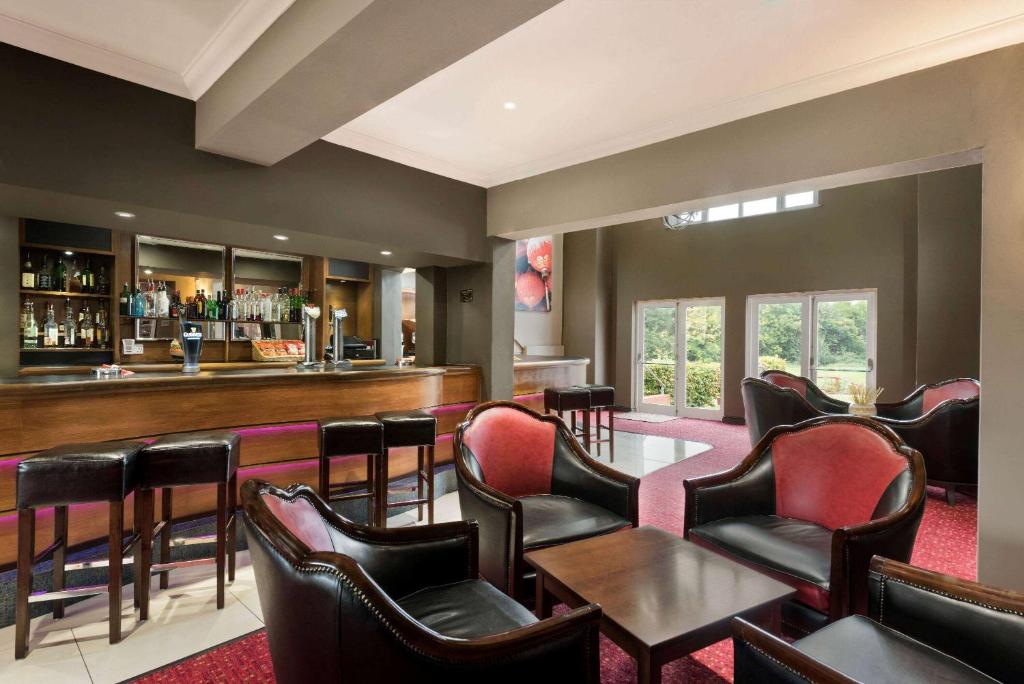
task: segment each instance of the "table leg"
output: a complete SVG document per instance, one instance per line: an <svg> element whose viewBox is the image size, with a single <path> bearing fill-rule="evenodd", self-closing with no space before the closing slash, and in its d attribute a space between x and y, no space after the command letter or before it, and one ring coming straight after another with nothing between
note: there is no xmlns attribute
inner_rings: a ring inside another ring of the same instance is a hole
<svg viewBox="0 0 1024 684"><path fill-rule="evenodd" d="M661 662L649 651L644 651L641 655L637 662L638 670L638 684L661 684Z"/></svg>
<svg viewBox="0 0 1024 684"><path fill-rule="evenodd" d="M535 613L538 618L542 620L552 616L553 610L553 601L551 595L545 590L544 583L544 574L538 570L536 576Z"/></svg>

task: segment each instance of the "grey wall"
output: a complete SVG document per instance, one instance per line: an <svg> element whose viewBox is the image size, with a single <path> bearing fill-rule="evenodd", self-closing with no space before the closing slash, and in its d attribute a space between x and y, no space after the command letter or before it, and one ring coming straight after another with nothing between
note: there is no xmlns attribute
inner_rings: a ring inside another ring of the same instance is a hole
<svg viewBox="0 0 1024 684"><path fill-rule="evenodd" d="M612 382L614 359L613 321L614 301L612 294L614 285L614 263L609 246L608 228L565 234L564 295L566 302L563 317L563 338L566 356L586 357L592 361L587 368L587 382L602 384Z"/></svg>
<svg viewBox="0 0 1024 684"><path fill-rule="evenodd" d="M0 319L7 323L0 329L0 356L0 376L9 376L15 374L19 363L19 333L16 329L15 321L21 320L16 316L23 304L18 292L20 285L21 256L17 248L19 231L17 218L0 215L0 246L4 247L0 252ZM11 244L15 248L6 248Z"/></svg>
<svg viewBox="0 0 1024 684"><path fill-rule="evenodd" d="M769 215L698 225L676 232L666 230L660 221L647 221L615 227L610 234L615 262L613 278L615 293L615 381L618 403L629 405L632 397L631 337L634 302L644 300L713 297L725 297L725 346L724 415L742 418L743 410L739 387L745 372L745 334L746 300L749 295L848 289L876 288L878 293L878 384L886 388L886 397L901 397L914 386L914 366L907 364L906 335L903 322L905 302L904 235L911 217L906 216L906 205L912 206L916 182L912 177L821 192L820 207Z"/></svg>
<svg viewBox="0 0 1024 684"><path fill-rule="evenodd" d="M979 289L969 285L981 281L981 167L973 166L919 177L918 190L918 302L917 317L918 353L916 361L918 382L927 383L951 377L979 377L980 336L976 333L980 324L981 302Z"/></svg>
<svg viewBox="0 0 1024 684"><path fill-rule="evenodd" d="M299 231L393 249L396 260L411 251L464 260L488 261L490 255L485 235L485 191L480 188L321 141L309 146L269 168L194 150L195 103L0 43L0 89L6 101L18 105L0 108L0 183L19 188L61 193L60 203L69 205L87 200L114 201L140 214L132 228L147 233L145 208L175 213L158 234L195 239L194 227L215 220L273 227L279 232ZM207 235L205 239L255 247L244 234L230 236ZM105 223L96 223L92 217L80 217L79 222L116 227L109 212ZM366 255L339 253L325 256L362 258ZM68 215L38 216L69 222ZM295 236L289 247L301 248Z"/></svg>
<svg viewBox="0 0 1024 684"><path fill-rule="evenodd" d="M416 360L418 365L440 365L446 363L447 355L447 273L445 269L434 267L416 269L415 305L416 311Z"/></svg>

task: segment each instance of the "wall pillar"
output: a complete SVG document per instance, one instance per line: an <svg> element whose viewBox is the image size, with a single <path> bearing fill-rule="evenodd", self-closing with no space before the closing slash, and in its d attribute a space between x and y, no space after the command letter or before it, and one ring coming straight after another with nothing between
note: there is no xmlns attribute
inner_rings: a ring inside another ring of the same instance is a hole
<svg viewBox="0 0 1024 684"><path fill-rule="evenodd" d="M421 366L443 365L446 361L447 296L446 291L446 269L435 267L416 269L416 363Z"/></svg>
<svg viewBox="0 0 1024 684"><path fill-rule="evenodd" d="M378 357L384 359L387 365L394 365L402 356L402 332L401 328L402 312L401 270L380 267L378 287L374 287L374 337L380 340L379 353Z"/></svg>

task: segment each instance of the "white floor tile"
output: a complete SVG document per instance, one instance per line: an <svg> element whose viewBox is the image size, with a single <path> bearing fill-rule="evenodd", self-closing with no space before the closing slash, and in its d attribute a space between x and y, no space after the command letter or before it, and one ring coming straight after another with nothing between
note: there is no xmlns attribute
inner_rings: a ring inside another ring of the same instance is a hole
<svg viewBox="0 0 1024 684"><path fill-rule="evenodd" d="M0 630L0 681L22 684L65 684L90 683L91 679L74 637L72 630L66 627L63 620L54 622L49 615L33 619L30 634L30 649L27 658L16 662L14 655L15 627L11 625Z"/></svg>

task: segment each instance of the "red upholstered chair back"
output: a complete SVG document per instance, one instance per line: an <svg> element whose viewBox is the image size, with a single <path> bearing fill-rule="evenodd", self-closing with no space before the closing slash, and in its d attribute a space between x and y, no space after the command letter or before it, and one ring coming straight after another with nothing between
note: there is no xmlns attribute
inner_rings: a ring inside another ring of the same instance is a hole
<svg viewBox="0 0 1024 684"><path fill-rule="evenodd" d="M792 432L784 432L773 440L770 447L775 480L776 515L809 521L831 529L870 521L884 493L896 477L910 468L910 463L882 433L868 426L852 422L830 422L816 425Z"/></svg>
<svg viewBox="0 0 1024 684"><path fill-rule="evenodd" d="M463 432L463 444L470 450L480 466L486 484L512 497L550 493L556 431L554 423L539 419L527 411L508 406L492 406L475 414Z"/></svg>
<svg viewBox="0 0 1024 684"><path fill-rule="evenodd" d="M942 402L953 399L972 399L980 396L980 386L976 381L967 379L960 379L926 388L923 394L922 405L922 415L930 411Z"/></svg>
<svg viewBox="0 0 1024 684"><path fill-rule="evenodd" d="M793 389L798 392L801 396L806 398L807 390L806 382L803 378L795 377L788 374L772 372L764 372L761 377L765 380L779 387Z"/></svg>
<svg viewBox="0 0 1024 684"><path fill-rule="evenodd" d="M312 551L336 551L335 547L322 516L308 500L300 496L290 501L268 492L262 494L261 498L275 518Z"/></svg>

